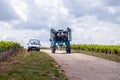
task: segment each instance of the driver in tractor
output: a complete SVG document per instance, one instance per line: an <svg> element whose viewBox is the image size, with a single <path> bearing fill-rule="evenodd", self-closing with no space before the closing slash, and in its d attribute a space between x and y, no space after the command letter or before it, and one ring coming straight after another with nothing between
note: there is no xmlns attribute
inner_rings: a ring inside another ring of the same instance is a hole
<svg viewBox="0 0 120 80"><path fill-rule="evenodd" d="M63 40L63 36L64 36L62 32L58 32L57 35L57 40L59 41Z"/></svg>

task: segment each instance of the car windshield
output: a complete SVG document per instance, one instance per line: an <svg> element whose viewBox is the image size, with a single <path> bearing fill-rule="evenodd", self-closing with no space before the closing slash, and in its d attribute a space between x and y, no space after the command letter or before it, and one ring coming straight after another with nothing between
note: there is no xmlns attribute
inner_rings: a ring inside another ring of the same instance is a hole
<svg viewBox="0 0 120 80"><path fill-rule="evenodd" d="M40 44L39 40L31 40L28 42L32 45L40 45Z"/></svg>

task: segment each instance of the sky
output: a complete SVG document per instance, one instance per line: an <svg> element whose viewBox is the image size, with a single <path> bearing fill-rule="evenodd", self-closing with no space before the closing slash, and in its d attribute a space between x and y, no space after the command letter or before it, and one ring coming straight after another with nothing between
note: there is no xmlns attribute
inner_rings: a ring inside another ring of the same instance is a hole
<svg viewBox="0 0 120 80"><path fill-rule="evenodd" d="M120 45L120 0L0 0L0 40L11 41L13 41L18 42L22 44L22 46L26 46L30 38L31 39L38 39L40 40L42 45L45 46L49 46L50 44L49 40L50 36L50 29L53 28L57 30L60 29L66 29L67 27L71 28L72 32L72 44L105 44L116 45Z"/></svg>

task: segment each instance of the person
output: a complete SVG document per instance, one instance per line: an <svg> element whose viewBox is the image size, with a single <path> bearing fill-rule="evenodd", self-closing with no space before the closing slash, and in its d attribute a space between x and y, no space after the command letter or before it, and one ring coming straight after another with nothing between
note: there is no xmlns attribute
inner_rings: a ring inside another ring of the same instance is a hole
<svg viewBox="0 0 120 80"><path fill-rule="evenodd" d="M57 36L58 40L59 41L63 40L63 38L64 34L62 32L58 32Z"/></svg>

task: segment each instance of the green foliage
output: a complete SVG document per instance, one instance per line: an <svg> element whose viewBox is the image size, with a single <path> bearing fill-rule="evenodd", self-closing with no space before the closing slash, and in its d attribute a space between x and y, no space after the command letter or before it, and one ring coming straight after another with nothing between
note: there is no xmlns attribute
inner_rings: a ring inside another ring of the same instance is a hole
<svg viewBox="0 0 120 80"><path fill-rule="evenodd" d="M120 56L120 45L101 45L87 44L72 44L71 47L72 49L81 50L90 51L102 53L111 54L115 54Z"/></svg>
<svg viewBox="0 0 120 80"><path fill-rule="evenodd" d="M9 50L11 48L20 47L20 44L16 42L4 41L0 41L0 52L3 52Z"/></svg>
<svg viewBox="0 0 120 80"><path fill-rule="evenodd" d="M1 68L3 68L0 73L0 80L67 80L61 71L60 73L59 70L55 67L56 63L49 55L43 52L33 51L29 53L23 52L21 52L23 53L15 56L13 56L4 62L1 62L0 64ZM13 61L14 58L14 63ZM13 62L12 64L10 63Z"/></svg>

